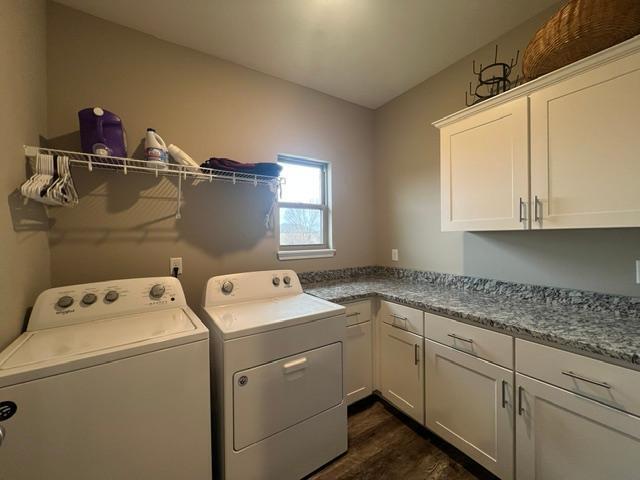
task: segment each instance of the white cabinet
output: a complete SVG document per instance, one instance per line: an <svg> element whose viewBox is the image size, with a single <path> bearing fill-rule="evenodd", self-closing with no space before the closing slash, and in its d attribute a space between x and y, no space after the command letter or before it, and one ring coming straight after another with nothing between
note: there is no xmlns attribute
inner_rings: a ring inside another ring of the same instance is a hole
<svg viewBox="0 0 640 480"><path fill-rule="evenodd" d="M380 372L379 385L380 392L384 398L418 422L423 423L424 415L424 381L423 358L423 337L397 327L392 326L384 322L379 322L379 348L377 352Z"/></svg>
<svg viewBox="0 0 640 480"><path fill-rule="evenodd" d="M425 405L426 409L426 426L441 437L468 455L489 470L504 480L513 478L514 463L514 372L474 356L426 339L425 349L426 377Z"/></svg>
<svg viewBox="0 0 640 480"><path fill-rule="evenodd" d="M640 134L640 96L636 93L640 82L640 36L532 81L434 123L441 130L441 230L492 230L633 227L640 226L640 189L636 186L640 173Z"/></svg>
<svg viewBox="0 0 640 480"><path fill-rule="evenodd" d="M349 405L359 400L368 396L372 393L372 340L371 321L368 321L348 326L346 333L345 356L345 383L347 404Z"/></svg>
<svg viewBox="0 0 640 480"><path fill-rule="evenodd" d="M640 455L640 418L579 395L520 374L516 374L518 413L516 417L516 475L519 480L539 479L550 480L574 480L629 479L638 478L638 459Z"/></svg>
<svg viewBox="0 0 640 480"><path fill-rule="evenodd" d="M640 82L640 53L636 53L532 93L530 97L531 127L531 181L532 199L538 199L538 206L532 228L542 229L640 226L640 189L637 182L640 177L640 97L637 93Z"/></svg>
<svg viewBox="0 0 640 480"><path fill-rule="evenodd" d="M442 215L442 231L469 230L514 230L527 228L526 207L529 193L528 176L529 163L528 128L528 98L520 98L479 113L442 128L441 133L441 197Z"/></svg>

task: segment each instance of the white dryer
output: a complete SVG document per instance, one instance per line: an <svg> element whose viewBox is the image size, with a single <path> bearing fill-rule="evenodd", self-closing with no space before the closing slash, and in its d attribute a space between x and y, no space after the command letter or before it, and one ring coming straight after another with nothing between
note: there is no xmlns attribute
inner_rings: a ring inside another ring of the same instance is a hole
<svg viewBox="0 0 640 480"><path fill-rule="evenodd" d="M208 331L188 306L178 279L169 277L123 280L48 289L38 297L26 331L0 354L0 479L23 480L45 479L50 480L181 479L211 479L211 457Z"/></svg>
<svg viewBox="0 0 640 480"><path fill-rule="evenodd" d="M345 328L345 308L304 293L295 272L288 270L236 274L214 277L209 280L204 293L202 318L211 331L212 382L214 429L214 463L221 479L297 480L312 472L347 450L347 415L344 390L343 367Z"/></svg>

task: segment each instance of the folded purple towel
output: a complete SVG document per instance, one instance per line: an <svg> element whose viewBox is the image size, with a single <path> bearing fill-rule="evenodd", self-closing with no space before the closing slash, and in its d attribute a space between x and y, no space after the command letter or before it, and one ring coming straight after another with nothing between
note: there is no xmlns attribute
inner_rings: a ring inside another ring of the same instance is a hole
<svg viewBox="0 0 640 480"><path fill-rule="evenodd" d="M242 163L226 158L219 158L213 157L201 164L201 167L206 168L225 171L243 173L257 175L271 176L278 177L282 169L282 166L276 163Z"/></svg>

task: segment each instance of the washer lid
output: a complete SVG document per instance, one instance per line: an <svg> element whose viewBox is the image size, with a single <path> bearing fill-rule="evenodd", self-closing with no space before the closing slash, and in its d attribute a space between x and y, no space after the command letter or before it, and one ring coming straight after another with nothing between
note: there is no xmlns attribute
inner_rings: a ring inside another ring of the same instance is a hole
<svg viewBox="0 0 640 480"><path fill-rule="evenodd" d="M193 333L198 327L183 309L167 309L162 311L148 312L98 320L87 323L27 332L22 335L0 354L0 376L10 370L34 369L43 366L93 356L105 351L128 349L145 342L154 341L158 342L165 337L169 337L189 332Z"/></svg>
<svg viewBox="0 0 640 480"><path fill-rule="evenodd" d="M296 294L288 296L272 298L240 303L205 308L205 312L213 319L213 324L220 332L225 340L250 335L339 315L344 313L346 307L326 301L308 294Z"/></svg>

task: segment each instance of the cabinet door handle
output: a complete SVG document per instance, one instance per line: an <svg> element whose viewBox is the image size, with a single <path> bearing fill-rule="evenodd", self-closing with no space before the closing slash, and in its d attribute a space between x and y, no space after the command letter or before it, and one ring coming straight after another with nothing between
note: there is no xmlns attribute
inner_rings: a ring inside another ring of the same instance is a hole
<svg viewBox="0 0 640 480"><path fill-rule="evenodd" d="M523 200L521 196L519 199L519 222L524 222L526 218L525 214L523 212L523 208L525 205L524 201Z"/></svg>
<svg viewBox="0 0 640 480"><path fill-rule="evenodd" d="M501 390L502 396L502 408L506 408L507 404L506 395L506 387L508 384L506 380L502 380L502 384L501 386L502 392Z"/></svg>
<svg viewBox="0 0 640 480"><path fill-rule="evenodd" d="M473 339L471 339L459 336L453 333L449 333L448 336L456 340L458 340L466 342L470 344L473 344Z"/></svg>
<svg viewBox="0 0 640 480"><path fill-rule="evenodd" d="M522 396L524 389L522 386L518 386L518 415L520 415L521 416L524 412Z"/></svg>
<svg viewBox="0 0 640 480"><path fill-rule="evenodd" d="M539 212L540 200L537 194L534 198L534 221L536 222L540 222L541 220L541 216Z"/></svg>
<svg viewBox="0 0 640 480"><path fill-rule="evenodd" d="M414 346L414 364L417 365L419 364L419 352L420 354L419 346L420 345L416 344Z"/></svg>
<svg viewBox="0 0 640 480"><path fill-rule="evenodd" d="M391 313L392 314L388 314L395 319L403 320L404 321L408 320L408 318L406 317Z"/></svg>
<svg viewBox="0 0 640 480"><path fill-rule="evenodd" d="M575 373L571 371L561 371L562 374L572 378L592 384L598 386L608 389L612 389L611 385L605 382L590 379L581 375Z"/></svg>
<svg viewBox="0 0 640 480"><path fill-rule="evenodd" d="M356 316L360 314L360 312L354 312L352 313L346 314L346 317L352 317Z"/></svg>

